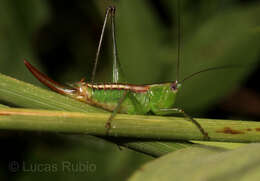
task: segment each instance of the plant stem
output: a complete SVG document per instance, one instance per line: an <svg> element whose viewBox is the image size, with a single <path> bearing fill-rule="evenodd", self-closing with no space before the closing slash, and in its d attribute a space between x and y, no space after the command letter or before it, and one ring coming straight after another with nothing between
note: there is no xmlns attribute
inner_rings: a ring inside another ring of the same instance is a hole
<svg viewBox="0 0 260 181"><path fill-rule="evenodd" d="M203 136L195 126L184 118L176 117L154 116L127 115L123 114L118 114L112 123L111 129L108 136L107 131L104 125L110 115L109 113L89 113L67 112L55 111L39 110L17 109L10 108L8 109L0 109L0 128L2 129L40 131L44 131L68 133L78 133L102 136L137 138L160 140L204 140ZM211 141L238 142L260 142L260 122L223 120L203 119L197 119L196 119L208 133Z"/></svg>

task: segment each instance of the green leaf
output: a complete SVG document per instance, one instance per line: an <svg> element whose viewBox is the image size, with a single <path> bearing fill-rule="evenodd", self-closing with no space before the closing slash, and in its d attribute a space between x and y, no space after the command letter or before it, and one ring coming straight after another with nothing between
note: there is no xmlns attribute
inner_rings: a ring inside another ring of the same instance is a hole
<svg viewBox="0 0 260 181"><path fill-rule="evenodd" d="M0 104L0 108L8 108L8 106Z"/></svg>
<svg viewBox="0 0 260 181"><path fill-rule="evenodd" d="M260 160L259 155L260 143L256 144L252 144L246 145L235 150L229 151L217 148L211 147L192 147L180 150L173 153L168 154L150 162L141 167L129 180L133 181L146 180L160 180L165 181L184 180L182 181L191 180L195 181L208 180L221 180L225 181L236 180L258 180L260 176Z"/></svg>

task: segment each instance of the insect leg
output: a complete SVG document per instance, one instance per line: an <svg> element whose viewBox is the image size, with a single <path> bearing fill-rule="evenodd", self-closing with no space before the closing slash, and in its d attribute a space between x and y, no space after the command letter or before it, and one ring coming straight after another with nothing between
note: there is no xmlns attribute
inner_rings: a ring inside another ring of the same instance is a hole
<svg viewBox="0 0 260 181"><path fill-rule="evenodd" d="M94 65L94 67L92 73L91 81L94 82L96 72L98 60L99 58L101 47L104 35L104 32L106 27L107 21L109 14L111 14L111 12L113 7L108 7L106 11L106 13L103 25L101 34L98 47L95 60Z"/></svg>
<svg viewBox="0 0 260 181"><path fill-rule="evenodd" d="M161 112L159 113L167 114L171 114L178 113L183 114L183 116L193 123L200 131L203 135L205 139L209 140L210 139L207 132L205 131L199 123L185 112L184 111L184 110L177 108L172 108L170 109L162 109L158 110Z"/></svg>
<svg viewBox="0 0 260 181"><path fill-rule="evenodd" d="M115 108L107 121L105 126L107 130L107 135L108 133L111 128L111 123L114 118L119 111L122 104L127 97L127 96L129 92L127 91L125 91L123 95L120 99L116 107Z"/></svg>
<svg viewBox="0 0 260 181"><path fill-rule="evenodd" d="M138 102L137 98L130 92L128 95L128 97L131 101L135 108L135 114L145 115L147 112L148 111L145 111L140 103L141 102Z"/></svg>
<svg viewBox="0 0 260 181"><path fill-rule="evenodd" d="M142 108L142 107L134 95L129 91L125 91L123 95L120 99L116 107L113 111L111 115L106 123L107 132L108 134L108 130L109 131L111 127L111 123L113 119L119 111L122 104L126 98L129 98L132 102L135 107L136 113L139 114L145 114L145 112Z"/></svg>
<svg viewBox="0 0 260 181"><path fill-rule="evenodd" d="M116 8L114 7L112 7L111 12L111 17L112 33L113 52L113 78L112 76L113 83L124 82L125 80L125 76L123 70L122 70L120 62L118 58L117 44L116 40L116 36L115 21L115 14Z"/></svg>

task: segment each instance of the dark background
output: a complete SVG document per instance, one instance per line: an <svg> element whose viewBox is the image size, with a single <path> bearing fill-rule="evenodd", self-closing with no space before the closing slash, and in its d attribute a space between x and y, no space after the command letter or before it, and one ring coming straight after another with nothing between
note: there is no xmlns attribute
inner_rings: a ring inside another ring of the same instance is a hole
<svg viewBox="0 0 260 181"><path fill-rule="evenodd" d="M96 51L103 22L105 10L108 5L113 4L117 5L116 19L117 37L119 56L123 70L129 83L145 84L169 81L174 81L176 77L177 43L177 11L176 1L168 0L130 0L113 1L103 0L88 1L78 0L71 1L17 0L13 1L0 0L0 72L18 79L42 86L28 71L21 61L25 58L55 80L66 83L78 81L82 78L90 79ZM260 114L259 76L260 22L260 3L256 0L216 0L210 1L204 0L194 1L182 0L181 18L182 22L181 66L180 73L181 79L192 73L211 67L227 65L240 65L240 68L234 68L209 72L194 77L184 83L177 102L177 106L181 107L193 116L234 119L259 120ZM38 179L72 180L73 178L99 180L106 179L123 180L150 157L124 149L120 151L117 146L88 137L29 132L13 132L1 131L0 137L2 145L0 180L33 180ZM18 171L12 172L8 166L10 162L17 161L21 169L23 161L27 165L54 164L61 165L63 161L70 161L76 163L81 161L96 164L96 172L48 172ZM111 33L109 25L105 35L96 77L96 82L111 82L112 74L112 44Z"/></svg>

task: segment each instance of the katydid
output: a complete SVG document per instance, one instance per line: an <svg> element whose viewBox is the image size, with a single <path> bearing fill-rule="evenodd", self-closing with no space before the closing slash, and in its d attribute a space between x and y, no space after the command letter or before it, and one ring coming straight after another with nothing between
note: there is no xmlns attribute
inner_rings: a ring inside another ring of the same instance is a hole
<svg viewBox="0 0 260 181"><path fill-rule="evenodd" d="M122 83L118 83L119 79L119 72L120 68L117 55L116 39L115 34L115 7L113 6L107 8L101 35L96 56L95 63L92 75L92 82L85 82L82 80L69 87L60 85L39 71L28 62L25 59L24 62L27 67L36 78L51 89L61 94L66 95L83 102L113 112L105 125L108 131L112 128L111 123L114 117L118 113L135 114L139 114L143 115L151 113L157 115L166 115L178 113L182 114L185 118L193 123L197 127L204 137L205 139L209 139L208 133L204 130L198 122L181 109L173 107L178 93L181 87L183 82L196 74L214 69L222 68L222 67L206 69L199 72L194 73L180 81L178 79L179 70L180 48L178 48L178 53L177 76L177 80L172 82L151 84L147 85L138 85ZM113 83L109 83L97 84L93 83L94 79L99 56L104 33L109 15L111 17L113 48ZM180 46L180 27L178 30L179 34L178 39L178 47ZM180 23L180 14L177 21Z"/></svg>

